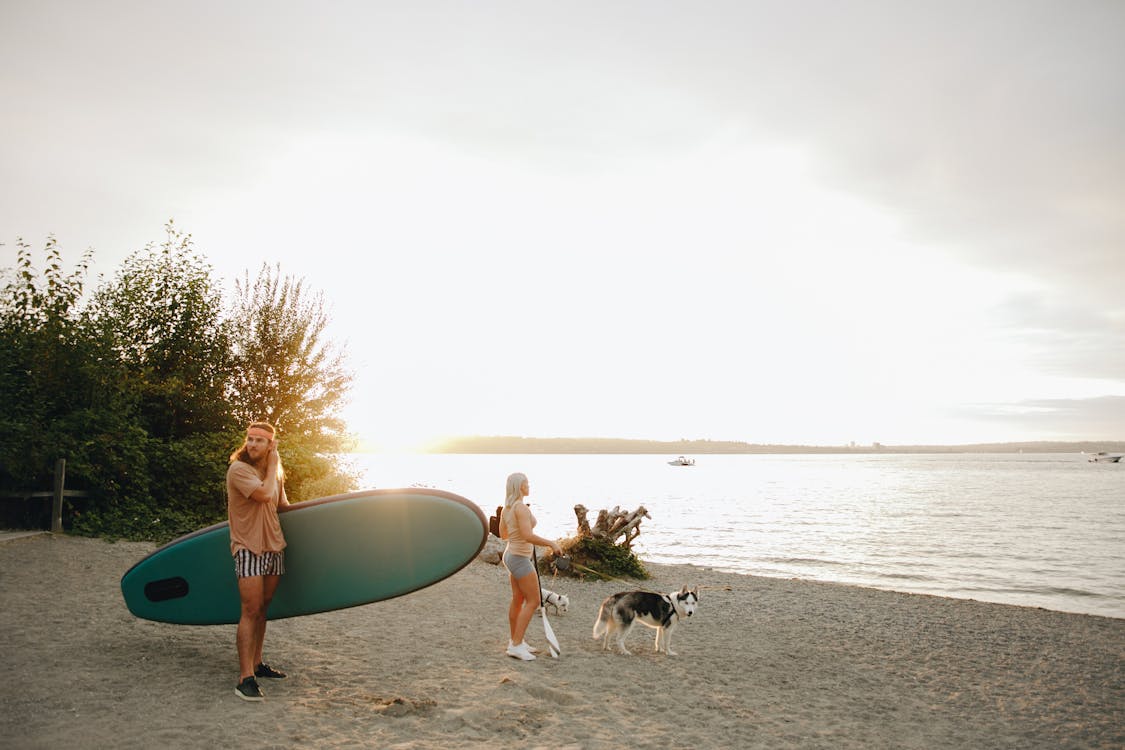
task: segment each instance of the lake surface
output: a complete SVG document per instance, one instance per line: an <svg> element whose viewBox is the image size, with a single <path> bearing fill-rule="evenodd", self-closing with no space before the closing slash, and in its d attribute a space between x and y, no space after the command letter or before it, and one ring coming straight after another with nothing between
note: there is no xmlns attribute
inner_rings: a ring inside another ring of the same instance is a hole
<svg viewBox="0 0 1125 750"><path fill-rule="evenodd" d="M1125 464L1092 464L1079 454L697 455L695 467L668 466L669 455L486 455L358 454L350 457L369 487L427 486L454 492L476 502L488 515L502 502L507 474L520 470L530 477L532 508L543 536L571 536L576 530L575 504L587 506L592 523L598 510L618 506L629 512L642 505L650 512L633 547L642 559L658 563L683 563L763 576L800 578L1125 618Z"/></svg>

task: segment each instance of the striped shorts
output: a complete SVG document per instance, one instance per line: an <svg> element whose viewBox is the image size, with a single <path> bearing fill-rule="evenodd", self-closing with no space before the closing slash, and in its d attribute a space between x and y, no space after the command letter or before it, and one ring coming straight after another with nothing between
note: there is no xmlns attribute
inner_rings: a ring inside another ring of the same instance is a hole
<svg viewBox="0 0 1125 750"><path fill-rule="evenodd" d="M240 578L270 575L279 575L284 574L284 551L266 552L256 556L251 550L243 549L238 549L234 556L236 576Z"/></svg>

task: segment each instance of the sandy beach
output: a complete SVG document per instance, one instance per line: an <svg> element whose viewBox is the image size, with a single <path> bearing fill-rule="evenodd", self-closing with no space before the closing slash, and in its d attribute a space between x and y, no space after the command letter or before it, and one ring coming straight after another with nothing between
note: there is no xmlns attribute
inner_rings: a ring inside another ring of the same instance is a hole
<svg viewBox="0 0 1125 750"><path fill-rule="evenodd" d="M655 577L642 585L666 592L686 584L703 586L699 613L676 631L674 658L651 653L653 630L637 627L628 640L635 656L603 653L590 634L602 598L624 588L620 583L545 579L544 584L571 597L570 612L549 618L564 650L562 658L522 663L505 656L508 585L505 570L480 560L435 586L401 598L338 612L270 622L266 659L290 673L285 681L263 681L267 701L251 705L235 697L234 626L192 627L136 620L121 602L120 575L155 546L41 534L0 541L0 630L5 678L0 685L0 746L11 748L259 747L264 748L617 748L1125 748L1125 620L807 582L734 575L688 566L649 566ZM531 644L546 648L539 620L529 629Z"/></svg>

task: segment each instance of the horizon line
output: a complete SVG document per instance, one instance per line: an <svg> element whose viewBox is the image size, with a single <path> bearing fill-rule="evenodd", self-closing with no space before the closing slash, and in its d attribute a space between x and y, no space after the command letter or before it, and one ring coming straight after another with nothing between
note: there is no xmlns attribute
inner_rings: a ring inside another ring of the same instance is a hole
<svg viewBox="0 0 1125 750"><path fill-rule="evenodd" d="M620 452L647 453L684 452L713 453L876 452L942 452L967 451L1016 452L1027 450L1033 452L1095 452L1100 450L1125 451L1125 440L1032 440L964 443L928 443L896 444L876 442L865 444L766 443L700 438L671 441L639 438L498 436L472 435L450 437L426 441L406 452L423 453L520 453L515 448L538 448L527 452L596 453L610 453L609 447L633 449ZM376 441L356 440L352 453L402 452L381 450Z"/></svg>

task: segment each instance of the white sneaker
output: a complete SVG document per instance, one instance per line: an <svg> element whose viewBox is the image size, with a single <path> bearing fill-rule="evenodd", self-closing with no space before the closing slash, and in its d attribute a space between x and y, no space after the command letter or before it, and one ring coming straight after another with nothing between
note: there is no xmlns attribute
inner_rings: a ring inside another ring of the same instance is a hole
<svg viewBox="0 0 1125 750"><path fill-rule="evenodd" d="M510 645L506 651L507 655L524 661L535 660L536 656L531 653L527 644L522 643L518 645Z"/></svg>
<svg viewBox="0 0 1125 750"><path fill-rule="evenodd" d="M527 650L533 654L537 654L541 651L535 647L531 646L524 640L520 645L527 647ZM510 639L508 646L510 648L514 645Z"/></svg>

